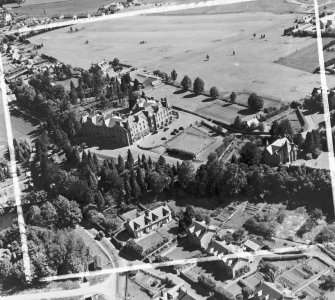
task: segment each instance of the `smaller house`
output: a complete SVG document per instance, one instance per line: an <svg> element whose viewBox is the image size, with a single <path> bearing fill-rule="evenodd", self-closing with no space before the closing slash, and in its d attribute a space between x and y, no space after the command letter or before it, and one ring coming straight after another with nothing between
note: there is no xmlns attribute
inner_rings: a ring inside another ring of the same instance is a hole
<svg viewBox="0 0 335 300"><path fill-rule="evenodd" d="M143 236L164 225L172 221L171 211L167 205L163 205L153 210L146 210L144 214L137 217L131 220L126 220L125 226L128 231L134 238L138 238Z"/></svg>
<svg viewBox="0 0 335 300"><path fill-rule="evenodd" d="M258 126L260 123L257 118L257 117L254 118L246 122L248 127L250 127L248 128L254 127L254 128Z"/></svg>
<svg viewBox="0 0 335 300"><path fill-rule="evenodd" d="M244 244L244 248L243 250L250 252L256 252L261 250L265 250L268 249L268 246L261 241L255 238L251 239L248 239Z"/></svg>
<svg viewBox="0 0 335 300"><path fill-rule="evenodd" d="M208 247L212 239L216 233L216 227L212 226L207 226L205 222L205 221L200 222L198 221L194 221L189 227L187 231L188 241L193 244L204 250L206 250Z"/></svg>

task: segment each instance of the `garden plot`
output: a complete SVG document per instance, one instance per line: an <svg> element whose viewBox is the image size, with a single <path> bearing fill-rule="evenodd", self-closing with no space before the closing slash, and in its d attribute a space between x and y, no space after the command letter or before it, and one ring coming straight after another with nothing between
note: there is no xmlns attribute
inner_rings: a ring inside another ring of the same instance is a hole
<svg viewBox="0 0 335 300"><path fill-rule="evenodd" d="M146 251L150 249L154 249L159 247L158 245L163 243L165 239L172 239L173 237L172 233L169 232L172 228L176 226L176 224L174 221L169 224L170 225L166 225L161 228L160 228L144 237L139 239L137 242L137 244L143 247L143 251Z"/></svg>
<svg viewBox="0 0 335 300"><path fill-rule="evenodd" d="M295 211L286 211L286 214L284 222L276 227L276 231L275 236L279 238L286 239L290 237L294 237L295 236L297 231L304 223L308 217L309 216L305 213L298 213Z"/></svg>

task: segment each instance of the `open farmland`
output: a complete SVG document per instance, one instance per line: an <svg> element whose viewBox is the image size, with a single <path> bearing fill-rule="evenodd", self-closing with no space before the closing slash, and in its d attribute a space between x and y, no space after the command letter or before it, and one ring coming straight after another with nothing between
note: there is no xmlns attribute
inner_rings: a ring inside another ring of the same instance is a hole
<svg viewBox="0 0 335 300"><path fill-rule="evenodd" d="M285 57L280 58L277 63L293 68L312 73L319 65L318 51L317 46L317 40L312 38L311 39L312 43L309 45L299 50L297 49L292 53ZM333 52L323 51L324 56L324 60L327 61L335 57L335 53ZM334 39L328 38L323 38L322 40L324 45L328 43Z"/></svg>
<svg viewBox="0 0 335 300"><path fill-rule="evenodd" d="M239 13L241 14L212 15L158 16L140 16L107 21L102 23L87 24L86 29L72 34L67 33L68 29L61 29L33 37L31 42L45 45L40 51L55 57L74 66L89 67L92 62L97 62L105 58L110 61L117 56L122 62L130 64L139 68L158 69L170 73L172 69L177 69L179 81L187 73L193 80L198 76L205 80L206 90L215 85L223 92L240 91L244 89L282 98L285 102L302 98L316 86L320 85L320 79L318 75L287 67L274 63L278 58L287 56L297 49L301 49L316 41L309 38L294 39L282 36L284 28L293 23L295 16L291 15L276 15L268 13ZM265 34L266 38L260 39L260 34ZM205 58L207 53L210 57L209 62ZM139 44L144 40L146 44ZM255 32L257 37L252 37ZM235 50L236 56L232 55Z"/></svg>

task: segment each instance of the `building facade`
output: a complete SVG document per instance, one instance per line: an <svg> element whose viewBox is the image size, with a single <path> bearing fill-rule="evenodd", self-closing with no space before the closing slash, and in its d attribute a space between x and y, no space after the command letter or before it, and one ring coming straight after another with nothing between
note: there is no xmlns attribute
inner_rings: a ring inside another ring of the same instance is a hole
<svg viewBox="0 0 335 300"><path fill-rule="evenodd" d="M297 160L297 157L298 149L296 145L292 143L286 138L282 138L275 141L275 142L270 145L266 147L264 154L264 162L269 165L272 166L277 166L281 163L285 164Z"/></svg>
<svg viewBox="0 0 335 300"><path fill-rule="evenodd" d="M82 129L82 133L85 137L99 140L103 139L106 143L121 147L132 145L135 142L143 138L149 134L163 128L172 122L172 112L167 100L168 99L163 99L160 101L151 100L151 101L141 98L133 108L131 113L128 117L124 118L114 115L112 111L100 112L96 114L86 114L81 117Z"/></svg>
<svg viewBox="0 0 335 300"><path fill-rule="evenodd" d="M150 211L146 209L145 213L131 220L126 220L125 227L130 234L131 234L134 239L139 238L153 231L158 228L159 228L172 221L171 211L167 205L164 205Z"/></svg>

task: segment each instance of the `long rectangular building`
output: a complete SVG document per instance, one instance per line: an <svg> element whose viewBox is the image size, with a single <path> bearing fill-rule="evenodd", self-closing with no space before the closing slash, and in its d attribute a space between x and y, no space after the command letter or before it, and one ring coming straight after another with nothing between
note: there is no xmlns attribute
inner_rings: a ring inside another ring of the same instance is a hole
<svg viewBox="0 0 335 300"><path fill-rule="evenodd" d="M82 132L85 137L101 141L102 139L109 144L121 147L128 146L148 135L151 132L157 131L172 122L172 112L166 98L159 101L141 98L133 107L131 113L126 119L119 116L113 115L113 112L101 112L94 114L89 114L83 115L81 119L82 127Z"/></svg>

